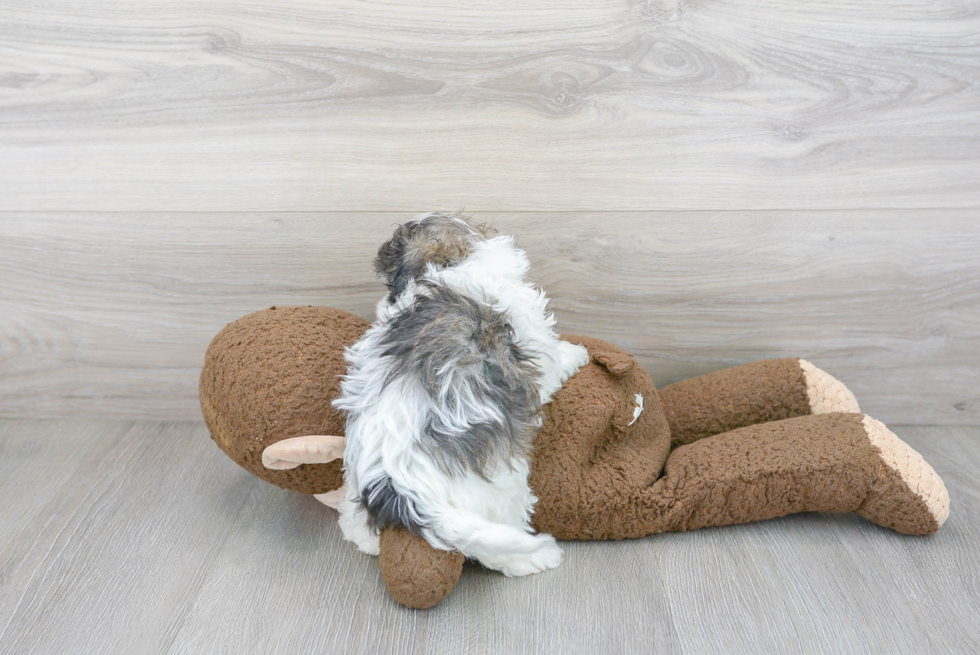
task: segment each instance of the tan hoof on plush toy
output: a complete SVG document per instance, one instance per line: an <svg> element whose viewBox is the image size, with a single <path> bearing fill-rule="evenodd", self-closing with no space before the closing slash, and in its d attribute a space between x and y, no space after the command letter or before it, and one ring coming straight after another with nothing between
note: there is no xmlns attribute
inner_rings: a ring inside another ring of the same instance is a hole
<svg viewBox="0 0 980 655"><path fill-rule="evenodd" d="M428 609L438 604L448 596L460 578L465 558L460 552L439 550L432 547L423 539L410 533L402 527L390 527L381 532L379 562L382 576L390 594L400 604L413 609Z"/></svg>
<svg viewBox="0 0 980 655"><path fill-rule="evenodd" d="M880 469L877 476L872 480L870 493L856 513L878 524L904 534L919 535L936 532L949 516L950 499L943 481L921 455L900 439L882 423L865 415L862 421L871 443L880 453Z"/></svg>
<svg viewBox="0 0 980 655"><path fill-rule="evenodd" d="M860 409L855 396L843 383L806 360L799 359L799 365L803 371L809 405L812 414L822 414L834 412L851 413L860 413Z"/></svg>

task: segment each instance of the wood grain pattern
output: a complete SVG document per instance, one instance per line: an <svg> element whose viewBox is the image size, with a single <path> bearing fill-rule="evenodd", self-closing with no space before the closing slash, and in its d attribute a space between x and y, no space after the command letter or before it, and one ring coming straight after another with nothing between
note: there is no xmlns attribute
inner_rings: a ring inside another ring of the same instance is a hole
<svg viewBox="0 0 980 655"><path fill-rule="evenodd" d="M973 210L876 211L872 212L664 213L512 213L475 215L518 237L533 262L532 277L550 292L560 329L608 339L634 353L659 385L728 366L769 357L802 356L837 375L853 389L866 412L889 423L977 423L980 419L980 224ZM0 417L64 416L175 419L198 419L197 379L206 346L219 328L247 313L273 305L330 305L370 318L383 289L373 276L371 258L394 224L408 217L400 214L147 214L7 213L0 226Z"/></svg>
<svg viewBox="0 0 980 655"><path fill-rule="evenodd" d="M341 541L335 513L310 498L267 485L241 471L210 442L201 423L0 421L0 466L26 479L47 477L58 493L37 482L27 488L47 494L47 506L28 522L6 522L31 500L0 477L0 572L0 655L88 652L166 653L325 652L511 654L664 652L669 653L970 653L976 646L975 618L980 609L980 553L975 538L980 522L980 427L898 427L897 433L925 456L945 479L953 502L949 520L935 536L904 537L851 515L806 514L753 524L615 542L562 544L567 558L558 570L513 580L468 564L459 585L444 603L429 611L407 611L387 597L375 561ZM65 456L74 444L79 457Z"/></svg>
<svg viewBox="0 0 980 655"><path fill-rule="evenodd" d="M897 597L912 606L918 606L928 598L929 589L946 588L950 598L965 599L946 608L942 615L921 615L915 626L928 636L931 649L936 652L967 653L976 648L976 634L962 631L957 627L974 625L975 605L980 602L980 575L972 557L980 551L975 538L964 532L957 530L946 547L941 562L928 557L922 558L913 540L887 540L883 534L875 534L872 545L876 557L893 578L893 588ZM963 427L944 428L940 433L933 428L918 426L904 426L898 431L906 441L923 453L930 452L929 461L942 476L949 489L956 489L954 511L963 514L958 518L962 527L974 516L980 515L980 488L974 463L980 462L980 440L977 428ZM857 553L854 543L845 544L849 553ZM929 440L940 439L935 447L930 448ZM906 575L912 569L917 571L916 575Z"/></svg>
<svg viewBox="0 0 980 655"><path fill-rule="evenodd" d="M0 210L413 211L466 205L470 210L650 210L976 207L980 202L980 131L980 6L958 0L911 3L689 1L569 0L338 2L248 0L232 3L162 0L152 3L4 0L0 5Z"/></svg>
<svg viewBox="0 0 980 655"><path fill-rule="evenodd" d="M919 2L614 0L236 1L0 0L0 417L198 419L197 376L208 341L225 323L268 305L329 304L369 318L380 291L369 262L393 224L419 211L465 207L520 238L565 330L606 338L634 353L659 384L764 357L803 356L839 376L855 391L865 411L889 423L980 424L980 2ZM453 596L431 612L408 612L387 598L374 562L341 542L333 513L311 499L266 485L235 467L209 440L201 422L0 421L0 655L89 652L734 653L836 652L965 653L975 650L980 597L980 427L902 427L896 431L926 456L948 483L952 517L933 538L905 538L852 516L802 515L758 524L614 543L569 543L559 570L515 581L469 566Z"/></svg>
<svg viewBox="0 0 980 655"><path fill-rule="evenodd" d="M70 489L86 459L94 449L113 444L127 431L128 424L121 422L107 424L99 422L65 421L0 421L0 498L4 499L0 515L0 579L6 583L0 585L0 610L12 610L16 599L10 598L15 589L7 582L18 579L19 567L24 560L37 555L38 545L36 537L52 520L60 508L72 502ZM9 612L3 611L0 616L0 635L10 618Z"/></svg>
<svg viewBox="0 0 980 655"><path fill-rule="evenodd" d="M260 481L217 457L202 423L140 424L63 422L22 424L4 435L4 460L26 477L33 474L37 481L20 488L2 488L1 512L4 518L24 507L32 508L32 519L9 540L2 542L4 569L0 587L0 653L113 652L152 653L165 651L173 638L174 627L186 613L251 488ZM46 504L35 509L30 487L40 487ZM95 430L100 437L91 448L84 448ZM59 447L36 447L54 442Z"/></svg>

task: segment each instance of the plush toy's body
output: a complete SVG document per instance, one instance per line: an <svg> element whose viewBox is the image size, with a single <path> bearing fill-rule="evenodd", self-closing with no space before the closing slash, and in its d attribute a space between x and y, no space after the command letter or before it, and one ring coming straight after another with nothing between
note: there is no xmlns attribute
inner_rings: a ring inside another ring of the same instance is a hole
<svg viewBox="0 0 980 655"><path fill-rule="evenodd" d="M536 438L529 482L538 499L533 527L565 540L634 538L661 532L757 521L803 511L856 512L875 523L909 535L935 532L948 516L949 498L941 479L921 457L879 422L859 413L856 401L843 384L801 359L759 361L655 389L648 374L627 352L597 339L563 334L564 339L587 347L591 361L569 379L546 408L543 426ZM210 345L201 379L201 404L214 440L238 463L269 482L329 500L342 483L339 459L343 443L308 441L308 434L343 435L343 420L329 405L338 392L338 377L346 371L341 351L359 338L368 323L344 312L327 308L281 308L257 312L226 327ZM462 555L439 550L397 528L390 528L381 535L380 567L391 594L409 607L429 607L441 601L454 586L462 568ZM295 468L274 471L262 465L263 452L267 463L285 459Z"/></svg>

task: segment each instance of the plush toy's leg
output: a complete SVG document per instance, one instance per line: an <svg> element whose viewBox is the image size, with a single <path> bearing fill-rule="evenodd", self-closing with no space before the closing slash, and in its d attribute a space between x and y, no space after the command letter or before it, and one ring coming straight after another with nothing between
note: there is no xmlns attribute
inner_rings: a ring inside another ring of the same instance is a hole
<svg viewBox="0 0 980 655"><path fill-rule="evenodd" d="M382 576L391 596L404 606L415 609L425 609L435 606L448 596L460 577L465 559L460 552L438 550L429 545L423 538L412 535L402 527L390 527L381 532L379 562Z"/></svg>
<svg viewBox="0 0 980 655"><path fill-rule="evenodd" d="M949 497L941 479L922 457L879 422L860 414L835 413L794 418L755 425L707 438L674 450L667 459L663 476L650 487L629 489L612 488L588 498L569 499L562 520L576 526L577 538L613 539L638 537L654 533L751 522L807 511L856 512L876 523L902 533L918 535L935 532L948 516Z"/></svg>
<svg viewBox="0 0 980 655"><path fill-rule="evenodd" d="M799 416L837 412L860 412L856 399L843 383L804 360L792 358L759 361L718 371L665 386L659 392L670 427L673 446L691 443L702 438L755 424Z"/></svg>
<svg viewBox="0 0 980 655"><path fill-rule="evenodd" d="M941 479L922 457L875 419L858 414L828 414L790 419L747 427L679 448L667 460L664 477L647 493L639 493L633 500L639 518L656 519L658 529L682 530L755 521L806 511L844 512L854 511L878 524L906 534L924 534L936 531L948 516L949 497ZM647 510L652 506L658 508L652 516Z"/></svg>

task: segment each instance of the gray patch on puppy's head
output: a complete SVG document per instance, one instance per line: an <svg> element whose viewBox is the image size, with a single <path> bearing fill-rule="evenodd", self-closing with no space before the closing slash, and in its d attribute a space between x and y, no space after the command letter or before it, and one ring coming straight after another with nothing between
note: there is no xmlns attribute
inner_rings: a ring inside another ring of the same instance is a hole
<svg viewBox="0 0 980 655"><path fill-rule="evenodd" d="M393 302L411 281L420 279L429 264L445 267L450 267L462 261L470 254L473 243L487 239L493 230L485 225L473 225L461 216L434 213L423 215L397 227L392 237L381 246L375 260L375 270L389 289L389 302Z"/></svg>

